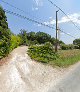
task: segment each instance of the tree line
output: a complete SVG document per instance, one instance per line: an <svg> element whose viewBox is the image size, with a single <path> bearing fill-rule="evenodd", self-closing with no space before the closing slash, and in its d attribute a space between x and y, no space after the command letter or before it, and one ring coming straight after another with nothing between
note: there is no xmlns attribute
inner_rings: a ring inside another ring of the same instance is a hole
<svg viewBox="0 0 80 92"><path fill-rule="evenodd" d="M32 45L39 44L43 44L47 42L49 42L54 45L55 45L56 40L55 39L54 37L50 37L52 36L46 33L42 32L40 32L40 31L36 33L34 32L28 32L25 30L20 30L20 33L18 35L22 40L22 44L27 45ZM65 43L61 41L57 41L61 44L62 42L63 44Z"/></svg>

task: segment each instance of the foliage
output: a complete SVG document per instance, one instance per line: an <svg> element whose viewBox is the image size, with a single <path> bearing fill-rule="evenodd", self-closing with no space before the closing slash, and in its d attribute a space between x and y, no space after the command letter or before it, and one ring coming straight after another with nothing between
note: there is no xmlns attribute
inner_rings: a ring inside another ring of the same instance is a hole
<svg viewBox="0 0 80 92"><path fill-rule="evenodd" d="M68 47L68 49L72 49L70 50L74 49L74 45L73 44L69 44Z"/></svg>
<svg viewBox="0 0 80 92"><path fill-rule="evenodd" d="M31 58L40 62L47 63L51 61L56 60L58 57L57 53L55 53L53 49L52 44L48 43L46 43L43 45L33 46L29 47L28 53L31 57Z"/></svg>
<svg viewBox="0 0 80 92"><path fill-rule="evenodd" d="M31 32L27 33L27 39L31 41L37 40L36 39L36 33L34 32Z"/></svg>
<svg viewBox="0 0 80 92"><path fill-rule="evenodd" d="M80 44L76 45L74 45L74 49L80 49Z"/></svg>
<svg viewBox="0 0 80 92"><path fill-rule="evenodd" d="M0 26L3 28L8 29L8 25L7 20L5 13L5 12L1 6L0 7Z"/></svg>
<svg viewBox="0 0 80 92"><path fill-rule="evenodd" d="M22 40L22 45L28 45L27 32L26 30L19 30L21 31L18 35Z"/></svg>
<svg viewBox="0 0 80 92"><path fill-rule="evenodd" d="M51 44L53 44L54 45L56 41L54 37L53 36L50 40Z"/></svg>
<svg viewBox="0 0 80 92"><path fill-rule="evenodd" d="M66 44L62 41L59 41L60 46L61 45L65 45Z"/></svg>
<svg viewBox="0 0 80 92"><path fill-rule="evenodd" d="M21 45L22 41L20 37L16 35L11 35L11 40L10 51L12 51L12 50L20 45Z"/></svg>
<svg viewBox="0 0 80 92"><path fill-rule="evenodd" d="M43 44L47 42L51 42L54 46L55 42L55 38L54 37L50 38L52 37L48 34L43 32L38 31L40 32L34 33L36 32L29 32L28 34L26 30L20 30L22 31L18 34L21 39L23 40L22 45L30 45L39 44Z"/></svg>
<svg viewBox="0 0 80 92"><path fill-rule="evenodd" d="M51 36L49 34L42 32L37 32L36 35L36 39L38 42L38 43L42 44L46 42L49 42L51 40Z"/></svg>
<svg viewBox="0 0 80 92"><path fill-rule="evenodd" d="M76 49L80 49L80 37L79 39L75 39L73 42L75 50Z"/></svg>
<svg viewBox="0 0 80 92"><path fill-rule="evenodd" d="M75 39L73 42L74 45L79 45L80 43L80 37L79 39Z"/></svg>
<svg viewBox="0 0 80 92"><path fill-rule="evenodd" d="M1 33L0 40L0 58L8 54L9 52L10 40L10 33L8 29L3 29L1 26L0 28L0 35Z"/></svg>
<svg viewBox="0 0 80 92"><path fill-rule="evenodd" d="M21 41L20 37L17 36L12 33L11 32L9 28L8 27L7 18L5 14L5 12L1 6L0 8L0 58L1 58L9 54L9 52L15 48L19 45L21 44L22 40Z"/></svg>
<svg viewBox="0 0 80 92"><path fill-rule="evenodd" d="M72 44L66 45L67 44L62 44L61 47L62 50L65 50L74 49L74 46Z"/></svg>
<svg viewBox="0 0 80 92"><path fill-rule="evenodd" d="M37 45L35 44L39 45L38 44L37 40L31 41L32 40L28 40L28 46Z"/></svg>
<svg viewBox="0 0 80 92"><path fill-rule="evenodd" d="M7 18L6 18L4 10L3 11L2 7L0 7L0 58L1 58L5 56L9 53L10 42L11 36L10 38L11 33L10 35L10 30L8 28Z"/></svg>
<svg viewBox="0 0 80 92"><path fill-rule="evenodd" d="M75 49L69 50L59 50L58 53L55 53L53 49L51 48L53 48L52 45L51 45L48 43L46 43L46 46L49 48L45 48L45 45L35 46L31 46L28 51L28 53L31 57L31 58L40 62L47 63L52 66L64 67L68 67L73 64L74 64L79 61L80 61L80 51Z"/></svg>
<svg viewBox="0 0 80 92"><path fill-rule="evenodd" d="M61 49L64 50L68 50L68 45L61 45Z"/></svg>

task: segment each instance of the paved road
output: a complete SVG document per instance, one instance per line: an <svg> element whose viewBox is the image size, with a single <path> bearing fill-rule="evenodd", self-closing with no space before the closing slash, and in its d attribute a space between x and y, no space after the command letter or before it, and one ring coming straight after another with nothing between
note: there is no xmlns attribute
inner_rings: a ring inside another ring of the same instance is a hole
<svg viewBox="0 0 80 92"><path fill-rule="evenodd" d="M59 82L55 87L51 87L48 92L80 92L80 63L79 63L74 70L73 70Z"/></svg>

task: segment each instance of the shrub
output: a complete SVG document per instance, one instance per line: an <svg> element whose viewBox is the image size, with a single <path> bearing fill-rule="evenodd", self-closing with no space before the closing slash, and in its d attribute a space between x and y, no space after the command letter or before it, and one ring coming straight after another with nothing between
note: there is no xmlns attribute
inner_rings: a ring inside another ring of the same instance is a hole
<svg viewBox="0 0 80 92"><path fill-rule="evenodd" d="M20 37L15 35L13 35L12 34L11 39L10 51L12 51L12 50L20 45L22 41Z"/></svg>
<svg viewBox="0 0 80 92"><path fill-rule="evenodd" d="M74 45L75 50L76 49L80 49L80 44L76 45Z"/></svg>
<svg viewBox="0 0 80 92"><path fill-rule="evenodd" d="M28 53L32 59L36 60L40 62L47 63L51 61L56 60L58 57L57 53L55 53L51 44L49 43L45 43L44 45L34 46L29 47Z"/></svg>
<svg viewBox="0 0 80 92"><path fill-rule="evenodd" d="M3 29L1 26L0 28L0 35L1 33L0 38L0 58L4 57L4 56L8 55L9 51L10 43L10 30L6 29Z"/></svg>
<svg viewBox="0 0 80 92"><path fill-rule="evenodd" d="M74 49L74 45L73 44L69 44L68 47L68 49Z"/></svg>
<svg viewBox="0 0 80 92"><path fill-rule="evenodd" d="M4 57L4 56L8 55L9 51L10 43L11 36L10 38L10 31L8 27L7 18L5 14L5 12L1 6L0 7L0 58Z"/></svg>
<svg viewBox="0 0 80 92"><path fill-rule="evenodd" d="M62 50L65 50L74 49L74 45L70 44L68 45L62 44L61 47Z"/></svg>
<svg viewBox="0 0 80 92"><path fill-rule="evenodd" d="M69 47L67 45L63 44L62 46L61 44L61 49L63 50L67 50Z"/></svg>
<svg viewBox="0 0 80 92"><path fill-rule="evenodd" d="M27 42L28 46L29 46L38 44L37 40L31 41L32 40L28 40L28 44Z"/></svg>

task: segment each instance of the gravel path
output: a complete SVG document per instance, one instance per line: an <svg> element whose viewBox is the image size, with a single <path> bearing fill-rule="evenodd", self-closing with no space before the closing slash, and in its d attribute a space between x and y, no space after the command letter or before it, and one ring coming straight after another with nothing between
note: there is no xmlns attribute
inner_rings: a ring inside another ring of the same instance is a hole
<svg viewBox="0 0 80 92"><path fill-rule="evenodd" d="M38 63L30 59L30 57L26 54L28 49L28 47L24 46L20 47L19 47L12 51L11 56L12 57L8 59L8 63L2 66L0 66L0 92L49 92L49 89L53 86L57 84L63 77L66 73L67 75L67 71L69 70L63 69L52 68L51 66L47 66L46 64L46 66L40 63Z"/></svg>

